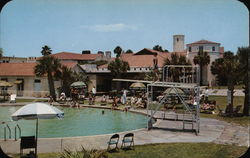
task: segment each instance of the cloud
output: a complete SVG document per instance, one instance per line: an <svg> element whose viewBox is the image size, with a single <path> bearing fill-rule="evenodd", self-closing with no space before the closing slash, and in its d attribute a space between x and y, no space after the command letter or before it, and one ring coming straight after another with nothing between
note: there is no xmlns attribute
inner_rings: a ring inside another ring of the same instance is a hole
<svg viewBox="0 0 250 158"><path fill-rule="evenodd" d="M133 25L121 24L108 24L106 25L98 25L88 26L84 26L82 27L87 28L93 31L102 32L115 32L127 30L136 30L137 28L137 27Z"/></svg>

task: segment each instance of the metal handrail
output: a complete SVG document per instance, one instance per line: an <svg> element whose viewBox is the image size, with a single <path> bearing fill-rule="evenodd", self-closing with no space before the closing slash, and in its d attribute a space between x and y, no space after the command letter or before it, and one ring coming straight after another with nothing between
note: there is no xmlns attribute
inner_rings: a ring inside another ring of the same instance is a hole
<svg viewBox="0 0 250 158"><path fill-rule="evenodd" d="M8 128L9 134L9 139L11 139L11 130L8 124L6 124L6 126L4 128L4 138L5 142L7 139L6 128Z"/></svg>
<svg viewBox="0 0 250 158"><path fill-rule="evenodd" d="M17 136L16 135L17 131L16 131L18 127L19 135L19 139L21 136L21 129L19 125L17 124L16 123L15 130L15 141L17 141Z"/></svg>

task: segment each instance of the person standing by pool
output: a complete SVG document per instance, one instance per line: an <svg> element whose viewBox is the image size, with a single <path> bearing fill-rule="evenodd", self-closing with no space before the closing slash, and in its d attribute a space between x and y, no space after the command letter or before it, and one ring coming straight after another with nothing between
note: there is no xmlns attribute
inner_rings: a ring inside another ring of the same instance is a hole
<svg viewBox="0 0 250 158"><path fill-rule="evenodd" d="M159 74L158 67L158 62L157 53L155 53L154 56L153 61L153 65L154 77L154 81L159 81L159 76L158 72Z"/></svg>
<svg viewBox="0 0 250 158"><path fill-rule="evenodd" d="M123 88L122 102L123 105L125 105L127 100L126 96L127 94L127 90L126 90Z"/></svg>
<svg viewBox="0 0 250 158"><path fill-rule="evenodd" d="M209 92L207 87L206 87L204 95L205 97L205 103L209 102L208 101L208 98Z"/></svg>
<svg viewBox="0 0 250 158"><path fill-rule="evenodd" d="M95 104L95 100L96 92L95 86L93 86L92 91L92 103Z"/></svg>

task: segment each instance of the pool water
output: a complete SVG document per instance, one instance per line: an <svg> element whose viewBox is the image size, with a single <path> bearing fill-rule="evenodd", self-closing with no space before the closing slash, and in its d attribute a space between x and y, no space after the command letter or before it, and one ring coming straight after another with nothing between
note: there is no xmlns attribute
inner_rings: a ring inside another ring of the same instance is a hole
<svg viewBox="0 0 250 158"><path fill-rule="evenodd" d="M39 127L39 132L38 137L42 138L61 137L65 137L84 136L105 134L133 130L146 127L147 123L147 117L143 115L127 112L112 110L92 108L83 108L79 109L75 108L70 108L56 107L65 112L64 113L64 119L58 119L57 118L51 119L39 119L38 125ZM14 138L14 128L17 123L21 128L21 136L28 136L35 135L35 130L36 120L27 120L11 121L11 115L21 107L8 106L6 107L0 107L0 122L8 122L11 129L12 138ZM4 124L0 124L0 138L4 138ZM104 114L101 112L104 111Z"/></svg>

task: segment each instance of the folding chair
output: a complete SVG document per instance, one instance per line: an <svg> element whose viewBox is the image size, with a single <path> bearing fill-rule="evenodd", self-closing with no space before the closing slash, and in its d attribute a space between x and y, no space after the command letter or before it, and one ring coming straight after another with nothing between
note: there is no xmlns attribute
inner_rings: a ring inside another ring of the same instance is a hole
<svg viewBox="0 0 250 158"><path fill-rule="evenodd" d="M22 138L21 136L20 149L20 157L24 156L23 155L23 149L29 149L31 148L36 149L36 141L35 136L23 136Z"/></svg>
<svg viewBox="0 0 250 158"><path fill-rule="evenodd" d="M119 150L118 146L119 138L119 134L115 134L113 135L112 135L110 139L107 143L108 143L108 147L107 150L108 152L111 148L110 147L111 145L115 145L115 148L113 149L118 149Z"/></svg>
<svg viewBox="0 0 250 158"><path fill-rule="evenodd" d="M128 133L124 135L122 142L121 148L129 147L129 148L133 147L134 149L134 134L132 133ZM126 143L129 143L129 146L126 146Z"/></svg>

